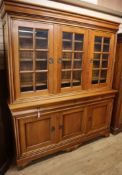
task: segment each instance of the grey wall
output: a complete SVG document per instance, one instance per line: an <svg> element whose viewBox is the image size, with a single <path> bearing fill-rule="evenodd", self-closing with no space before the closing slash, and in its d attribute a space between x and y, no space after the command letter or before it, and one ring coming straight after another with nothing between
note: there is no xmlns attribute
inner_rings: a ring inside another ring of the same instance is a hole
<svg viewBox="0 0 122 175"><path fill-rule="evenodd" d="M122 12L122 0L98 0L98 5L101 5L102 6L113 10Z"/></svg>

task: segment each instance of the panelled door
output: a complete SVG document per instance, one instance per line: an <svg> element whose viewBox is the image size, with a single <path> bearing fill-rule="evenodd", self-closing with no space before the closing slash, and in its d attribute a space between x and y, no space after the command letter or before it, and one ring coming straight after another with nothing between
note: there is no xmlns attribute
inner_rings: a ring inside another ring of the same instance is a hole
<svg viewBox="0 0 122 175"><path fill-rule="evenodd" d="M88 113L87 124L87 132L89 133L98 131L102 129L106 129L110 127L111 114L112 110L112 102L110 101L105 101L107 102L103 102L96 104L92 105L87 108L88 112L86 113Z"/></svg>
<svg viewBox="0 0 122 175"><path fill-rule="evenodd" d="M65 111L60 113L60 120L59 124L60 134L60 140L62 140L69 139L74 137L75 138L77 136L83 136L85 132L86 126L86 109L81 107L80 107L73 109L69 109Z"/></svg>
<svg viewBox="0 0 122 175"><path fill-rule="evenodd" d="M59 85L61 89L61 92L79 89L79 90L85 87L82 86L84 85L86 80L87 80L85 72L86 68L84 67L86 66L85 62L87 59L87 54L86 56L87 51L86 51L88 44L87 45L88 39L88 31L84 29L79 27L65 26L61 25L63 26L60 26L60 31L59 40L58 45L59 43L58 50L58 54L59 72Z"/></svg>
<svg viewBox="0 0 122 175"><path fill-rule="evenodd" d="M111 86L112 78L113 59L114 55L114 34L100 31L90 31L89 35L90 37L90 41L89 39L90 45L89 43L90 48L89 53L89 61L90 65L89 70L90 75L89 80L89 87L96 87Z"/></svg>
<svg viewBox="0 0 122 175"><path fill-rule="evenodd" d="M54 114L40 116L40 118L39 119L37 114L29 114L31 115L24 117L26 118L21 118L17 120L18 122L19 134L18 132L19 137L18 140L20 140L21 147L20 149L22 153L30 151L37 149L42 149L47 147L45 146L50 146L55 143L56 132L55 129L56 129L55 116Z"/></svg>
<svg viewBox="0 0 122 175"><path fill-rule="evenodd" d="M16 95L17 97L24 96L32 95L36 93L46 94L47 93L53 93L53 62L54 64L53 55L53 25L48 23L46 23L40 22L42 23L23 21L14 21L13 24L13 33L14 42L13 40L14 52L14 57L15 83Z"/></svg>

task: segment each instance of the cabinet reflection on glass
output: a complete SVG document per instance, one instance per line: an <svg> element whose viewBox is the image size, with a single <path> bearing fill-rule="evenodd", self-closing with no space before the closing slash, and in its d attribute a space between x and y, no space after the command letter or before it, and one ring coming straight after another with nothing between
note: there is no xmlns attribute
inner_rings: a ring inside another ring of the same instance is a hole
<svg viewBox="0 0 122 175"><path fill-rule="evenodd" d="M61 83L61 87L63 88L66 87L81 86L82 72L82 64L83 50L84 34L75 33L67 32L63 32L62 41L62 74L61 79L62 79Z"/></svg>
<svg viewBox="0 0 122 175"><path fill-rule="evenodd" d="M48 82L47 82L48 62L48 30L37 29L24 27L19 27L19 49L20 69L20 90L21 92L30 91L43 90L48 88L47 86Z"/></svg>

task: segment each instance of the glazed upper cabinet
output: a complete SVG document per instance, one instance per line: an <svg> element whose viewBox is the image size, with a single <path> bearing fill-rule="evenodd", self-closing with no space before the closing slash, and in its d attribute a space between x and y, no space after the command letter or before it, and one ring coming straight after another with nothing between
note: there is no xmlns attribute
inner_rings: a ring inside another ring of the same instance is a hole
<svg viewBox="0 0 122 175"><path fill-rule="evenodd" d="M89 89L93 87L97 87L110 86L112 76L113 58L114 34L110 33L93 30L89 30L81 27L77 27L62 25L40 22L18 21L14 20L13 23L13 27L12 32L13 36L14 62L14 70L15 72L14 77L16 93L16 98L22 97L26 97L32 95L37 95L52 94L62 92L66 92L74 90Z"/></svg>

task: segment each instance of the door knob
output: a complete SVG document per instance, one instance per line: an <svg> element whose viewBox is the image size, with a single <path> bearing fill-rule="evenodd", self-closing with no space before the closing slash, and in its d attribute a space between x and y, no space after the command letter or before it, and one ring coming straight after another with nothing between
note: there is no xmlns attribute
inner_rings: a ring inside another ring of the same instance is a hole
<svg viewBox="0 0 122 175"><path fill-rule="evenodd" d="M54 58L49 58L48 60L49 64L53 64L54 62Z"/></svg>

